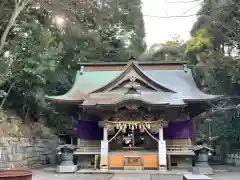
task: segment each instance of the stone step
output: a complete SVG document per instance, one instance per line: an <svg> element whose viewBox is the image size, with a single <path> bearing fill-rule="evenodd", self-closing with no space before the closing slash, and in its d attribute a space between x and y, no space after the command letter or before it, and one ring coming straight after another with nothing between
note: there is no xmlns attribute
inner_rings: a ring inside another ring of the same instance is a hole
<svg viewBox="0 0 240 180"><path fill-rule="evenodd" d="M184 175L183 176L183 180L213 180L211 178L205 175L197 174L186 174Z"/></svg>

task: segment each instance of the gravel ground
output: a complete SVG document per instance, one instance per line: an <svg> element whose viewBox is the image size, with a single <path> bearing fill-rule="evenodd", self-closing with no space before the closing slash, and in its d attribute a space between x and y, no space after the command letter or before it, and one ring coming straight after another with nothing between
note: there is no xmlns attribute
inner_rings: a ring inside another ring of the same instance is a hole
<svg viewBox="0 0 240 180"><path fill-rule="evenodd" d="M33 173L33 180L183 180L182 175L164 175L144 174L94 174L57 174L52 172L48 172L41 170L34 170ZM240 176L240 171L238 172L226 172L216 173L212 176L211 176L213 180L225 180L238 179Z"/></svg>

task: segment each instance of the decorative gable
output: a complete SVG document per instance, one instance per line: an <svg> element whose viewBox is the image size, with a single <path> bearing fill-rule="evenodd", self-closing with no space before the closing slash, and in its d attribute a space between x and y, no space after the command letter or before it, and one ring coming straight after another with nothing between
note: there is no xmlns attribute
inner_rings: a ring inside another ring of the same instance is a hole
<svg viewBox="0 0 240 180"><path fill-rule="evenodd" d="M131 60L128 65L122 73L117 77L113 80L107 84L93 91L92 93L106 92L120 90L129 91L129 89L136 89L136 91L141 90L155 91L166 92L175 92L171 90L162 86L153 80L144 73L138 65L136 61L135 60Z"/></svg>

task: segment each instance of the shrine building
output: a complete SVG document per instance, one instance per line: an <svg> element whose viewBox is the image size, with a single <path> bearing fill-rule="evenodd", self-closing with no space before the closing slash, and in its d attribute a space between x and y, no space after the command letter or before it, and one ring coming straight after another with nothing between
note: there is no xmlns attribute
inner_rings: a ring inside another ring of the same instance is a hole
<svg viewBox="0 0 240 180"><path fill-rule="evenodd" d="M188 168L192 166L192 159L194 154L192 149L193 145L194 128L192 119L196 116L210 108L210 102L217 100L218 96L203 93L198 88L195 83L190 69L182 62L140 62L132 58L127 63L82 63L80 71L77 72L74 84L70 90L65 95L59 96L46 96L49 102L63 106L75 107L79 114L77 121L76 136L78 137L77 144L77 149L74 154L78 159L78 164L80 168L121 169L157 169Z"/></svg>

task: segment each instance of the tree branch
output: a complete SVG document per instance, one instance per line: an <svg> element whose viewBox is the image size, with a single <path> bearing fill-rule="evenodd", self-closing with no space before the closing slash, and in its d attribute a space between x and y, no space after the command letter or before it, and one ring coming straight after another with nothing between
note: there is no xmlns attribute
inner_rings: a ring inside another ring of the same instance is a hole
<svg viewBox="0 0 240 180"><path fill-rule="evenodd" d="M1 105L0 106L0 110L1 110L7 98L10 93L10 92L16 83L18 81L16 80L11 84L10 88L9 88L7 93L2 101Z"/></svg>
<svg viewBox="0 0 240 180"><path fill-rule="evenodd" d="M15 0L15 7L17 7L19 3L19 1L17 0Z"/></svg>
<svg viewBox="0 0 240 180"><path fill-rule="evenodd" d="M13 11L12 15L1 37L0 42L0 54L2 54L2 51L5 45L6 40L8 35L16 20L19 15L25 7L30 1L31 0L23 0L21 4L19 3L22 1L18 0L20 1L15 0L15 7Z"/></svg>

